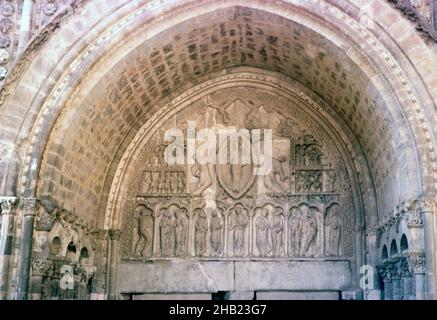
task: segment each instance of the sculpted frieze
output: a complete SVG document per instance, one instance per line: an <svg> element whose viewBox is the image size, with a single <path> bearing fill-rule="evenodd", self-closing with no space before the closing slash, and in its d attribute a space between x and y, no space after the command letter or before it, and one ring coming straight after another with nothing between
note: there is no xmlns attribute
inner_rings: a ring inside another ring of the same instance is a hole
<svg viewBox="0 0 437 320"><path fill-rule="evenodd" d="M213 93L194 102L189 106L155 124L156 130L133 164L123 205L123 232L120 244L122 259L291 259L328 257L333 258L351 258L354 254L354 208L350 181L342 159L334 144L319 126L296 107L267 95L254 100L248 89L240 88L224 93ZM259 168L265 165L261 160L267 158L271 147L271 164L266 172L259 174ZM203 153L217 162L204 162L198 153ZM177 133L173 139L163 139L168 131ZM250 162L245 162L245 150L249 153ZM237 137L234 141L229 132L236 132ZM179 161L168 162L169 156ZM170 153L168 147L176 144ZM227 139L224 145L219 139ZM237 150L235 157L232 150Z"/></svg>

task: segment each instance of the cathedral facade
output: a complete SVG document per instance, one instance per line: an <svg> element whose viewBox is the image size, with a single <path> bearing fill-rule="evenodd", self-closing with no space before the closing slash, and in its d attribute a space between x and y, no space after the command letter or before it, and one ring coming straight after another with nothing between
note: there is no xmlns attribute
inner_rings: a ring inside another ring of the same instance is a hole
<svg viewBox="0 0 437 320"><path fill-rule="evenodd" d="M0 299L34 300L177 299L252 299L437 300L437 1L423 0L224 0L110 0L1 0L0 13Z"/></svg>

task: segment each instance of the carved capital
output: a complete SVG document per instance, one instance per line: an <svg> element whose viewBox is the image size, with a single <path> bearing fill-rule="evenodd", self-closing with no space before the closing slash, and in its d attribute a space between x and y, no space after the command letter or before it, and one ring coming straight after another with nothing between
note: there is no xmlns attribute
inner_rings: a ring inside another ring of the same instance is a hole
<svg viewBox="0 0 437 320"><path fill-rule="evenodd" d="M407 258L404 257L403 256L399 262L399 270L401 277L411 277L412 275L412 271L410 268L410 266Z"/></svg>
<svg viewBox="0 0 437 320"><path fill-rule="evenodd" d="M435 204L433 200L423 198L418 201L418 206L417 204L418 209L422 214L427 213L431 213L435 212Z"/></svg>
<svg viewBox="0 0 437 320"><path fill-rule="evenodd" d="M46 259L33 258L32 261L32 274L35 276L40 276L44 275L51 266L51 261L50 261Z"/></svg>
<svg viewBox="0 0 437 320"><path fill-rule="evenodd" d="M0 214L15 214L16 206L17 202L17 198L13 197L0 197L0 203L1 209Z"/></svg>
<svg viewBox="0 0 437 320"><path fill-rule="evenodd" d="M384 282L386 282L391 281L388 270L387 266L384 264L379 264L381 265L377 265L376 268L378 273L381 277Z"/></svg>
<svg viewBox="0 0 437 320"><path fill-rule="evenodd" d="M401 259L399 258L395 258L394 260L390 261L388 268L389 268L390 275L392 280L399 280L401 277L401 272L400 265Z"/></svg>
<svg viewBox="0 0 437 320"><path fill-rule="evenodd" d="M408 252L407 255L408 262L411 270L416 274L421 274L425 273L426 269L426 259L425 252Z"/></svg>
<svg viewBox="0 0 437 320"><path fill-rule="evenodd" d="M37 199L35 198L21 198L20 201L20 207L23 211L24 216L34 216L36 215Z"/></svg>
<svg viewBox="0 0 437 320"><path fill-rule="evenodd" d="M111 240L114 241L118 241L121 235L121 230L117 230L113 229L114 230L109 230L109 235Z"/></svg>

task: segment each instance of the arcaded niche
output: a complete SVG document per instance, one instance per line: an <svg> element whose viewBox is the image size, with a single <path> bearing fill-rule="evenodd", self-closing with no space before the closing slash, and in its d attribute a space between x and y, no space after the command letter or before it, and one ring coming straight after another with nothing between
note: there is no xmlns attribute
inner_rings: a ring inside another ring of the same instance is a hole
<svg viewBox="0 0 437 320"><path fill-rule="evenodd" d="M2 0L0 10L0 299L36 300L173 299L267 300L276 299L412 300L437 299L437 50L437 1L357 0L243 0L132 1L128 0Z"/></svg>

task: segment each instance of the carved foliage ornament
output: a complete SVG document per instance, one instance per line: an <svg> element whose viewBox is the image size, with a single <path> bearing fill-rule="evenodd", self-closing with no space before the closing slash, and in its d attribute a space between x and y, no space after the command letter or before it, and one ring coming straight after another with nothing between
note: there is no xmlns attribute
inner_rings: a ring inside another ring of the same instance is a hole
<svg viewBox="0 0 437 320"><path fill-rule="evenodd" d="M435 203L433 200L429 199L421 198L418 202L418 208L422 213L426 213L428 212L432 213L435 212Z"/></svg>
<svg viewBox="0 0 437 320"><path fill-rule="evenodd" d="M24 216L35 216L36 214L37 199L35 198L20 198L20 206L24 213Z"/></svg>
<svg viewBox="0 0 437 320"><path fill-rule="evenodd" d="M407 256L408 261L411 269L414 273L418 274L422 274L426 272L426 256L424 252L409 252Z"/></svg>
<svg viewBox="0 0 437 320"><path fill-rule="evenodd" d="M37 276L41 276L45 274L51 267L52 262L50 260L43 258L45 259L32 258L32 271L33 275Z"/></svg>

